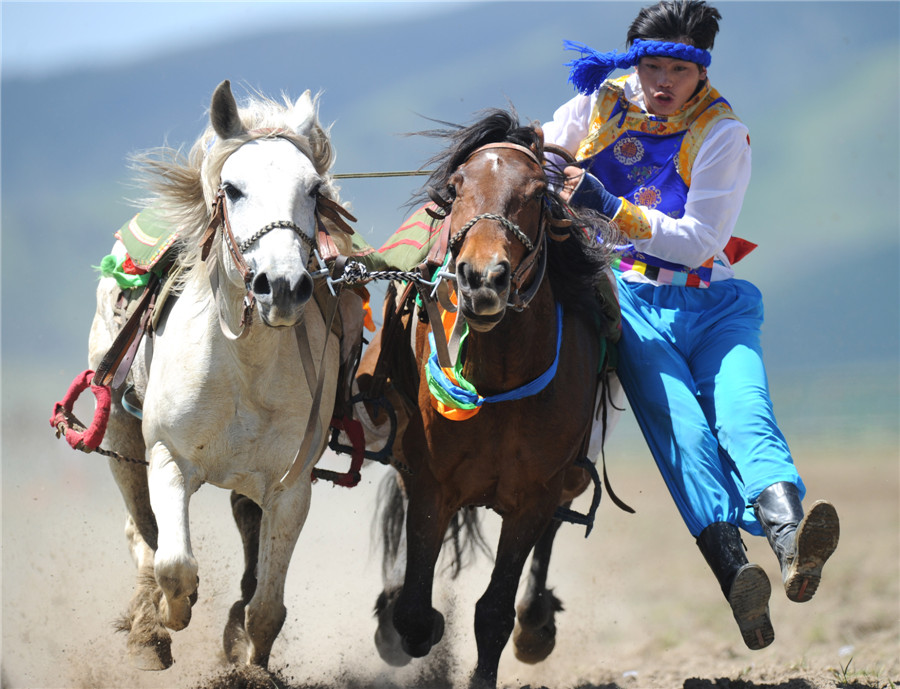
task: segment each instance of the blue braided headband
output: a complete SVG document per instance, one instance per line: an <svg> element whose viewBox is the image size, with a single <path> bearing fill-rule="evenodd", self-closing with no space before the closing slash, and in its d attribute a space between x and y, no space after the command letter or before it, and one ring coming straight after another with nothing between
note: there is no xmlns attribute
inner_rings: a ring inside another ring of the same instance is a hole
<svg viewBox="0 0 900 689"><path fill-rule="evenodd" d="M570 68L569 82L573 84L578 92L585 94L593 93L616 68L626 68L636 65L642 57L649 56L671 57L696 63L707 68L711 62L711 55L708 51L685 44L659 41L645 41L636 38L628 52L619 54L615 51L600 53L583 44L571 41L564 41L564 49L581 51L581 57L565 64Z"/></svg>

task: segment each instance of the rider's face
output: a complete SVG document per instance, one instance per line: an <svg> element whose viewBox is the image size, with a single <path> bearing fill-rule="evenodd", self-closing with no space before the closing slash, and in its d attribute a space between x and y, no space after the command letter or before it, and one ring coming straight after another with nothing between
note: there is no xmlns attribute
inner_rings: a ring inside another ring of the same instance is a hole
<svg viewBox="0 0 900 689"><path fill-rule="evenodd" d="M692 97L701 81L706 78L706 69L695 63L674 58L653 56L646 56L641 59L636 69L643 90L646 108L651 114L667 116L676 113Z"/></svg>

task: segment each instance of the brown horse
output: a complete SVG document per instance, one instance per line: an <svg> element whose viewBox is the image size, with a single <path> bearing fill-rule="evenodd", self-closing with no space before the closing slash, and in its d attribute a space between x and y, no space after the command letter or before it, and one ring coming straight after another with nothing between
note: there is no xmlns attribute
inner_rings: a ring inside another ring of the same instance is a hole
<svg viewBox="0 0 900 689"><path fill-rule="evenodd" d="M578 216L559 199L544 167L543 136L538 126L520 126L515 113L495 109L471 126L428 133L448 137L452 145L432 162L438 165L426 186L450 214L448 242L456 277L457 325L446 328L450 343L443 364L457 362L455 377L469 382L477 411L464 420L446 418L432 393L450 367L441 367L428 341L434 324L420 310L418 319L407 314L399 325L388 326L395 292L389 290L384 328L366 351L357 380L363 392L372 386L375 362L382 347L389 363L389 395L401 420L394 455L404 499L394 503L406 509L405 527L393 530L406 544L406 558L385 564L386 587L377 604L382 622L375 637L384 660L398 665L426 655L443 636L443 615L431 606L435 564L447 532L458 511L467 506L486 506L503 517L492 577L474 612L478 662L470 681L470 687L496 687L499 658L514 628L517 585L530 552L535 551L526 600L519 605L520 630L516 633L517 657L530 663L543 659L553 648L553 614L560 605L546 587L546 566L556 528L555 513L590 485L589 473L575 463L584 456L603 357L603 340L610 332L610 305L598 298L608 258L607 247L593 238L605 225L603 218ZM386 328L414 326L415 337L388 337ZM458 335L467 330L457 349Z"/></svg>

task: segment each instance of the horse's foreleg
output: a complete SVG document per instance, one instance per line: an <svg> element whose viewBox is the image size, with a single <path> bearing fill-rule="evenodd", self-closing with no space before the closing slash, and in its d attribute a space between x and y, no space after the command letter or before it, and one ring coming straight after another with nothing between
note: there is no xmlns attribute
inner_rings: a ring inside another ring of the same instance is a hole
<svg viewBox="0 0 900 689"><path fill-rule="evenodd" d="M401 639L403 651L413 657L424 657L442 637L444 630L443 615L432 607L432 594L435 565L452 512L443 506L438 496L422 495L421 486L419 491L411 490L407 516L407 561L403 588L397 599L393 616L393 624Z"/></svg>
<svg viewBox="0 0 900 689"><path fill-rule="evenodd" d="M169 628L177 631L186 627L190 621L192 603L196 598L198 566L191 549L188 510L190 497L196 488L184 474L166 446L157 442L149 452L150 467L149 484L151 505L156 516L159 530L158 543L154 566L155 577L164 594L159 607L161 621Z"/></svg>
<svg viewBox="0 0 900 689"><path fill-rule="evenodd" d="M555 612L563 610L561 602L547 586L547 578L553 543L562 522L554 519L547 526L534 548L525 592L517 607L517 620L513 634L514 651L517 659L523 662L532 664L540 662L547 658L554 648L556 639Z"/></svg>
<svg viewBox="0 0 900 689"><path fill-rule="evenodd" d="M514 627L515 615L515 598L519 580L528 556L539 537L545 530L551 519L553 505L543 510L540 506L515 514L504 515L495 563L488 588L475 605L475 632L477 647L477 664L469 685L470 689L495 689L500 657Z"/></svg>
<svg viewBox="0 0 900 689"><path fill-rule="evenodd" d="M307 481L298 481L295 489L281 492L271 498L267 507L263 509L259 537L256 590L246 607L245 616L245 628L249 642L245 663L267 668L272 647L286 617L284 598L286 576L293 551L309 510L311 494L311 484Z"/></svg>
<svg viewBox="0 0 900 689"><path fill-rule="evenodd" d="M158 532L156 520L150 505L147 470L143 465L110 458L109 467L119 489L127 510L125 532L131 554L137 568L136 584L127 613L116 627L127 634L127 648L131 663L141 670L164 670L172 665L170 634L159 620L158 608L161 592L156 582L153 571ZM105 446L127 457L143 458L145 454L140 421L123 410L115 397L108 425Z"/></svg>
<svg viewBox="0 0 900 689"><path fill-rule="evenodd" d="M162 670L172 666L171 638L164 625L160 623L158 608L161 592L154 575L154 558L157 541L157 527L155 518L150 507L146 468L140 465L120 462L111 458L110 467L124 498L128 511L125 530L131 553L137 567L137 580L127 614L117 627L128 634L127 645L130 660L134 666L142 670Z"/></svg>
<svg viewBox="0 0 900 689"><path fill-rule="evenodd" d="M138 570L136 585L127 614L116 626L128 634L127 647L131 662L138 668L144 670L162 670L172 665L170 634L160 622L157 608L161 593L153 574L154 556L157 545L157 525L150 503L146 469L143 465L110 458L109 467L122 496L128 513L125 530L131 554ZM118 333L121 322L116 319L116 307L120 290L114 278L104 278L99 281L97 289L97 311L92 323L89 341L89 364L92 369L97 369ZM141 421L126 411L121 404L122 390L113 390L112 405L103 443L103 447L133 459L143 459L145 455ZM139 355L135 368L139 366L141 359Z"/></svg>
<svg viewBox="0 0 900 689"><path fill-rule="evenodd" d="M249 641L245 628L245 608L252 598L257 588L256 572L259 552L259 542L262 514L261 508L248 497L232 492L231 501L233 516L243 544L245 565L241 583L241 599L235 602L231 607L223 636L223 645L226 655L232 663L245 662L249 654Z"/></svg>
<svg viewBox="0 0 900 689"><path fill-rule="evenodd" d="M397 599L402 589L407 560L406 517L408 501L401 487L399 475L393 472L385 478L390 482L389 489L383 499L388 503L384 507L383 526L382 530L384 537L383 590L376 602L375 611L378 622L378 626L375 633L375 644L381 658L391 666L399 667L407 665L412 659L403 649L401 639L393 625L393 615ZM394 525L400 526L395 531Z"/></svg>

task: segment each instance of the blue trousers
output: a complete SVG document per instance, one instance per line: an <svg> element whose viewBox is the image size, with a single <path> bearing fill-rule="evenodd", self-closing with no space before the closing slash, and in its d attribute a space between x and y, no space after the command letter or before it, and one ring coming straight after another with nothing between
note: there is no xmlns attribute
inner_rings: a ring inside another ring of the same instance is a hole
<svg viewBox="0 0 900 689"><path fill-rule="evenodd" d="M707 289L626 282L617 276L622 317L622 335L619 345L618 375L654 459L691 534L695 537L707 526L716 522L730 522L757 536L763 533L751 507L760 492L775 482L795 483L802 498L806 491L793 463L787 443L775 421L759 340L764 311L761 294L750 282L735 279L713 282Z"/></svg>

